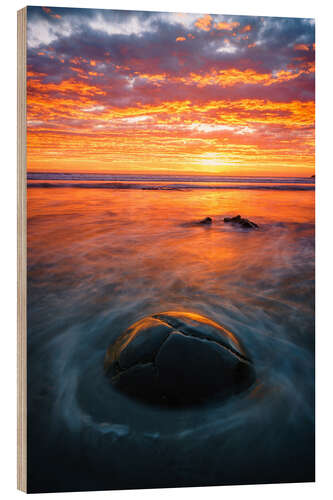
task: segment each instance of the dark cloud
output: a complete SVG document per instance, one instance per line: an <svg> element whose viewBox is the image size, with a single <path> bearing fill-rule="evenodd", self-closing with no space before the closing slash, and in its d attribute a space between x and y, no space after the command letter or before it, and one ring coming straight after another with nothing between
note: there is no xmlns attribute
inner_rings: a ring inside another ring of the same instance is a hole
<svg viewBox="0 0 333 500"><path fill-rule="evenodd" d="M83 101L93 94L95 105L123 108L130 106L147 105L157 106L160 102L189 100L193 103L203 103L214 100L264 99L277 102L310 101L314 99L314 73L311 68L314 62L314 23L307 19L212 15L208 30L200 29L194 21L203 15L183 17L177 14L109 10L53 8L48 12L39 7L28 7L28 25L31 41L28 51L28 69L32 80L40 83L29 87L30 95L36 96L50 93L50 97ZM308 50L295 50L296 45L305 45ZM85 86L91 87L91 91L86 91Z"/></svg>

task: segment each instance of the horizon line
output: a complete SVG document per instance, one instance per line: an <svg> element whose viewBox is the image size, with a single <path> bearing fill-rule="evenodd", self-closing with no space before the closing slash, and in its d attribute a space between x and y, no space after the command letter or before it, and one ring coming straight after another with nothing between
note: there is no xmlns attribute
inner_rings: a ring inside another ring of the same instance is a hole
<svg viewBox="0 0 333 500"><path fill-rule="evenodd" d="M177 176L188 177L225 177L230 178L235 177L242 178L305 178L307 179L315 177L315 173L310 175L304 175L300 176L294 175L255 175L233 174L224 174L207 172L197 173L196 172L190 173L189 172L183 173L163 173L159 172L157 173L151 172L147 173L143 172L121 172L113 171L115 172L106 171L102 172L80 171L37 171L32 171L26 170L27 175L43 175L47 174L62 175L98 175L139 176L143 176L150 177L148 176L173 177Z"/></svg>

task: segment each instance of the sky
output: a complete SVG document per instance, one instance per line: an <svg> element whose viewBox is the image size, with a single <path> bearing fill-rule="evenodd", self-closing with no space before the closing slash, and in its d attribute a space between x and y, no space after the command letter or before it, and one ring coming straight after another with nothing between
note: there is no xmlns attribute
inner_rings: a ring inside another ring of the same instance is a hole
<svg viewBox="0 0 333 500"><path fill-rule="evenodd" d="M314 172L315 99L315 28L313 19L146 12L112 10L28 7L27 42L27 151L29 171L154 173L286 176L311 176Z"/></svg>

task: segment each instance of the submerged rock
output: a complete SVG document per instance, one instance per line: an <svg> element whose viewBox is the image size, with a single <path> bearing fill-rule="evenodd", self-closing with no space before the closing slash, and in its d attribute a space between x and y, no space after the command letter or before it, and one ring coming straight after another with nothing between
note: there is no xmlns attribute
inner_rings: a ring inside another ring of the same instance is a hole
<svg viewBox="0 0 333 500"><path fill-rule="evenodd" d="M199 403L211 399L224 399L245 390L254 382L255 372L251 361L238 340L230 331L206 317L190 312L165 312L144 318L130 326L107 350L104 362L104 371L115 387L131 396L150 403L172 406L180 406Z"/></svg>
<svg viewBox="0 0 333 500"><path fill-rule="evenodd" d="M224 218L224 222L228 223L237 224L241 226L241 227L254 229L260 227L255 223L247 219L243 218L239 215L238 215L234 217L226 217Z"/></svg>
<svg viewBox="0 0 333 500"><path fill-rule="evenodd" d="M213 222L211 217L206 217L206 218L200 221L199 223L202 224L212 224L212 222Z"/></svg>

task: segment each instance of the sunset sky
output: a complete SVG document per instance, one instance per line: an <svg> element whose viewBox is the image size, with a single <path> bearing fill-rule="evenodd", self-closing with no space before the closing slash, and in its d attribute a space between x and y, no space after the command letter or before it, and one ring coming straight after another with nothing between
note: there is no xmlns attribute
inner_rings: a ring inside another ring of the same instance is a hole
<svg viewBox="0 0 333 500"><path fill-rule="evenodd" d="M28 171L156 173L204 173L234 175L308 176L314 174L314 133L315 111L314 97L315 57L314 20L307 19L116 11L111 10L28 7Z"/></svg>

